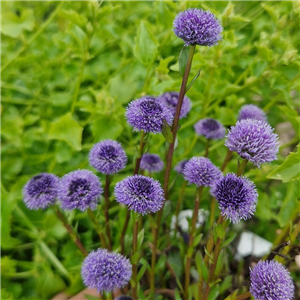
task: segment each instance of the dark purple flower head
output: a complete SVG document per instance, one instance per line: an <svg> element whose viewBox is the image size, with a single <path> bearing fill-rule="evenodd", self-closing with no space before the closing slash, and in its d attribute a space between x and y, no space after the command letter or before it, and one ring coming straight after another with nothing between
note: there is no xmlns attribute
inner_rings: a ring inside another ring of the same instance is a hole
<svg viewBox="0 0 300 300"><path fill-rule="evenodd" d="M238 119L239 121L245 119L254 119L263 121L267 121L266 115L263 110L256 106L257 105L250 104L248 105L246 105L242 106L239 112Z"/></svg>
<svg viewBox="0 0 300 300"><path fill-rule="evenodd" d="M159 103L163 103L171 112L173 116L174 117L175 117L176 109L178 101L179 93L177 92L167 92L163 94L156 99ZM186 96L184 96L179 118L185 118L191 109L191 103L190 99Z"/></svg>
<svg viewBox="0 0 300 300"><path fill-rule="evenodd" d="M115 189L116 201L123 204L127 205L129 210L133 210L137 213L144 215L149 213L153 213L160 210L163 205L164 201L164 193L159 182L149 177L144 176L140 175L133 175L135 176L130 176L121 181L116 184Z"/></svg>
<svg viewBox="0 0 300 300"><path fill-rule="evenodd" d="M257 265L252 269L250 267L250 281L251 279L250 291L253 296L256 300L292 300L294 296L294 292L295 288L290 274L286 268L281 264L276 261L273 260L269 261L259 261Z"/></svg>
<svg viewBox="0 0 300 300"><path fill-rule="evenodd" d="M197 122L194 126L195 130L198 135L202 135L206 137L208 139L223 139L225 136L226 130L222 124L218 121L214 119L210 118L206 118Z"/></svg>
<svg viewBox="0 0 300 300"><path fill-rule="evenodd" d="M278 135L273 133L274 130L268 123L261 121L253 119L246 119L237 122L235 126L232 126L228 133L227 138L224 144L232 151L236 151L242 159L246 159L254 164L259 167L262 163L270 162L277 159L276 155L279 149L278 140Z"/></svg>
<svg viewBox="0 0 300 300"><path fill-rule="evenodd" d="M126 115L127 120L130 125L134 127L134 130L139 131L144 130L144 132L161 133L164 119L170 125L172 125L173 118L172 114L169 109L168 109L162 104L151 98L144 97L130 102L127 108Z"/></svg>
<svg viewBox="0 0 300 300"><path fill-rule="evenodd" d="M128 259L120 254L114 252L110 252L106 249L100 249L91 252L85 259L82 266L81 274L85 285L90 288L96 288L98 292L103 291L110 292L117 288L121 288L126 285L129 281L131 277L132 273L132 268L131 264Z"/></svg>
<svg viewBox="0 0 300 300"><path fill-rule="evenodd" d="M62 177L59 185L58 196L61 202L61 207L65 210L69 210L78 209L84 211L89 208L93 210L96 208L99 199L103 191L101 184L98 177L92 172L88 170L78 170L71 172Z"/></svg>
<svg viewBox="0 0 300 300"><path fill-rule="evenodd" d="M147 153L143 155L140 163L140 167L143 171L144 170L151 172L159 172L163 169L164 165L163 161L162 161L158 155L154 154Z"/></svg>
<svg viewBox="0 0 300 300"><path fill-rule="evenodd" d="M194 183L195 184L199 187L200 186L213 186L217 181L221 179L222 175L221 171L207 158L203 157L192 157L185 165L183 171L184 178L190 183Z"/></svg>
<svg viewBox="0 0 300 300"><path fill-rule="evenodd" d="M23 194L24 198L23 199L25 203L28 208L33 210L44 209L55 202L57 195L57 189L59 181L58 177L52 174L46 173L42 173L31 178L23 188Z"/></svg>
<svg viewBox="0 0 300 300"><path fill-rule="evenodd" d="M104 174L114 174L118 172L123 169L126 165L127 161L127 157L125 152L121 145L117 142L113 140L105 140L94 145L89 154L89 159L90 163L95 169Z"/></svg>
<svg viewBox="0 0 300 300"><path fill-rule="evenodd" d="M185 43L185 45L193 45L212 46L218 44L218 41L222 39L222 33L223 29L218 19L216 19L215 15L209 11L205 11L201 9L191 8L179 13L176 17L173 24L174 28L173 29L176 36L182 39Z"/></svg>
<svg viewBox="0 0 300 300"><path fill-rule="evenodd" d="M245 220L251 218L254 213L256 208L257 200L258 195L254 184L250 180L245 177L239 177L232 173L229 173L220 180L216 184L212 189L212 193L215 197L218 202L222 215L227 219L228 219L234 224L239 223L241 219Z"/></svg>
<svg viewBox="0 0 300 300"><path fill-rule="evenodd" d="M181 174L183 174L183 170L185 166L188 161L189 160L183 160L181 161L176 165L174 169L175 169L175 171Z"/></svg>

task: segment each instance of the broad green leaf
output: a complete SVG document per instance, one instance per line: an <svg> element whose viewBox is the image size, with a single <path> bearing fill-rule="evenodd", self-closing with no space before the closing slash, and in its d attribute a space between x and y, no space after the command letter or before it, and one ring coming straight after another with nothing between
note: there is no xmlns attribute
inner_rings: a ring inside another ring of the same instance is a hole
<svg viewBox="0 0 300 300"><path fill-rule="evenodd" d="M139 250L143 242L144 238L144 228L139 232L138 237L138 245L137 250Z"/></svg>
<svg viewBox="0 0 300 300"><path fill-rule="evenodd" d="M122 125L117 121L119 120L110 117L104 116L100 117L94 121L94 124L92 125L92 129L94 136L96 142L107 139L115 139L122 133L123 129Z"/></svg>
<svg viewBox="0 0 300 300"><path fill-rule="evenodd" d="M163 135L168 143L172 143L173 141L173 134L171 130L171 126L165 121L167 120L163 120L163 129L162 131Z"/></svg>

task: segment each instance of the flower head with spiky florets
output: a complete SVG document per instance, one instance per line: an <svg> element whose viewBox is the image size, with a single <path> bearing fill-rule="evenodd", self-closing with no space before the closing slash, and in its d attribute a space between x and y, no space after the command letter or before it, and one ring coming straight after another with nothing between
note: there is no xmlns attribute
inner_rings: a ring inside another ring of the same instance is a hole
<svg viewBox="0 0 300 300"><path fill-rule="evenodd" d="M89 154L89 159L90 163L95 169L104 174L114 174L118 172L123 169L126 165L127 161L127 157L125 152L121 145L117 142L113 140L105 140L94 145Z"/></svg>
<svg viewBox="0 0 300 300"><path fill-rule="evenodd" d="M96 208L99 199L103 191L101 184L98 177L92 172L88 170L77 170L67 174L63 176L60 182L58 192L58 197L61 202L61 207L65 210L69 210L78 209L84 211L89 208L93 210Z"/></svg>
<svg viewBox="0 0 300 300"><path fill-rule="evenodd" d="M223 175L219 169L207 158L203 157L192 157L185 165L183 171L184 178L191 184L192 183L197 184L195 185L199 187L202 186L213 186L217 181L221 179Z"/></svg>
<svg viewBox="0 0 300 300"><path fill-rule="evenodd" d="M235 126L232 126L228 133L227 138L224 144L232 151L236 151L240 157L249 161L259 167L262 163L270 162L277 159L276 155L279 149L278 140L277 134L273 133L274 129L266 122L253 119L246 119L237 122Z"/></svg>
<svg viewBox="0 0 300 300"><path fill-rule="evenodd" d="M198 135L202 135L204 136L208 139L221 139L225 138L226 130L222 124L218 121L212 118L206 118L197 122L194 126L195 130Z"/></svg>
<svg viewBox="0 0 300 300"><path fill-rule="evenodd" d="M172 114L169 109L168 109L162 104L158 102L151 97L144 97L130 102L126 111L126 117L129 124L133 126L134 130L139 131L143 130L144 132L161 133L162 131L164 119L170 126L172 124L173 118Z"/></svg>
<svg viewBox="0 0 300 300"><path fill-rule="evenodd" d="M48 207L49 205L54 204L57 196L57 189L59 181L59 178L53 174L46 173L42 173L31 178L23 188L23 194L24 198L23 199L25 203L28 208L33 210L44 209Z"/></svg>
<svg viewBox="0 0 300 300"><path fill-rule="evenodd" d="M232 173L230 173L225 176L213 186L212 191L212 195L214 195L219 205L222 214L225 218L230 220L231 222L235 224L241 221L241 219L245 220L251 218L254 213L256 209L257 199L258 195L254 184L248 178L244 177L239 177Z"/></svg>
<svg viewBox="0 0 300 300"><path fill-rule="evenodd" d="M175 167L174 170L179 173L182 174L183 174L183 170L185 166L188 161L189 160L183 160L179 162L178 163Z"/></svg>
<svg viewBox="0 0 300 300"><path fill-rule="evenodd" d="M185 45L191 45L212 46L217 44L222 38L222 33L223 29L218 19L216 19L215 15L209 11L205 11L201 9L191 8L179 13L176 17L173 24L174 30L175 35L180 38L185 42Z"/></svg>
<svg viewBox="0 0 300 300"><path fill-rule="evenodd" d="M82 266L81 274L85 285L90 288L96 288L99 292L103 291L110 292L117 288L121 288L126 285L129 281L131 277L132 273L132 268L131 264L128 259L120 254L114 252L110 252L106 249L98 249L98 250L91 252L85 259Z"/></svg>
<svg viewBox="0 0 300 300"><path fill-rule="evenodd" d="M239 112L238 119L239 121L245 119L254 119L264 121L265 121L266 123L267 119L265 112L261 109L255 105L251 104L247 105L242 106Z"/></svg>
<svg viewBox="0 0 300 300"><path fill-rule="evenodd" d="M149 213L153 213L160 210L163 205L164 201L164 193L159 181L152 179L152 178L140 175L134 175L126 178L120 182L116 183L115 189L116 201L123 204L127 205L129 210L133 210L137 213L144 215Z"/></svg>
<svg viewBox="0 0 300 300"><path fill-rule="evenodd" d="M276 261L272 260L270 261L259 261L257 265L252 269L250 267L250 278L251 282L250 289L250 293L254 296L255 300L292 300L294 296L294 292L295 288L291 277L287 269L283 265Z"/></svg>
<svg viewBox="0 0 300 300"><path fill-rule="evenodd" d="M140 164L140 168L149 172L159 172L163 169L164 165L163 161L160 158L157 154L154 154L146 153L142 156Z"/></svg>
<svg viewBox="0 0 300 300"><path fill-rule="evenodd" d="M174 118L175 116L176 111L179 95L179 93L177 92L167 92L163 94L156 99L159 103L163 103L171 112ZM186 96L184 96L184 97L180 113L179 117L180 119L186 117L187 115L191 109L191 103L190 99Z"/></svg>

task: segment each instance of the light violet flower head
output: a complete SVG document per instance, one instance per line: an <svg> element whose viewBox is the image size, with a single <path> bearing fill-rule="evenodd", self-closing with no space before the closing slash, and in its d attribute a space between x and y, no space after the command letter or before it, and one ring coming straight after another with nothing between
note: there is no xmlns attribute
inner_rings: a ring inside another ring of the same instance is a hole
<svg viewBox="0 0 300 300"><path fill-rule="evenodd" d="M175 117L176 109L178 101L179 93L177 92L167 92L163 94L156 99L159 103L163 103L171 112L173 116L174 117ZM182 118L186 117L189 112L191 109L191 100L186 96L184 96L179 118L181 119Z"/></svg>
<svg viewBox="0 0 300 300"><path fill-rule="evenodd" d="M250 292L256 300L292 300L294 296L294 292L295 288L291 277L289 272L283 265L276 261L272 260L268 261L259 261L257 265L252 269L250 267L250 277L251 283L250 288Z"/></svg>
<svg viewBox="0 0 300 300"><path fill-rule="evenodd" d="M189 160L184 160L180 161L175 167L174 170L180 174L183 174L183 170L185 166L188 161Z"/></svg>
<svg viewBox="0 0 300 300"><path fill-rule="evenodd" d="M125 286L129 281L131 277L132 273L132 266L128 259L120 254L114 252L110 252L106 249L100 249L91 252L85 259L82 266L81 274L85 285L90 288L96 288L99 292L104 291L108 292L112 291L117 288L121 288Z"/></svg>
<svg viewBox="0 0 300 300"><path fill-rule="evenodd" d="M121 145L117 142L113 140L105 140L94 145L89 154L89 159L90 165L100 172L104 174L113 174L117 173L125 167L127 162L127 157L125 152Z"/></svg>
<svg viewBox="0 0 300 300"><path fill-rule="evenodd" d="M176 17L173 24L174 28L173 29L176 36L182 39L185 43L185 45L191 45L212 46L217 44L222 38L222 33L223 29L218 19L216 19L215 15L209 11L205 11L201 9L191 8L179 13Z"/></svg>
<svg viewBox="0 0 300 300"><path fill-rule="evenodd" d="M164 165L163 161L160 158L157 154L155 154L145 153L142 157L141 159L140 166L141 169L144 170L151 172L159 172L163 169Z"/></svg>
<svg viewBox="0 0 300 300"><path fill-rule="evenodd" d="M126 113L127 122L135 129L133 130L139 131L143 130L144 132L161 133L162 131L163 123L164 119L170 125L172 125L173 118L172 114L169 109L168 109L162 104L158 102L152 97L144 97L133 101L129 103Z"/></svg>
<svg viewBox="0 0 300 300"><path fill-rule="evenodd" d="M251 104L247 105L242 106L239 112L238 119L239 121L245 119L254 119L264 121L265 121L266 123L267 119L265 112L261 109L255 105Z"/></svg>
<svg viewBox="0 0 300 300"><path fill-rule="evenodd" d="M256 209L258 195L254 184L250 180L245 177L239 177L232 173L229 173L220 180L216 184L212 189L212 193L215 197L219 205L222 214L225 218L230 220L233 224L239 223L241 219L246 220L252 217Z"/></svg>
<svg viewBox="0 0 300 300"><path fill-rule="evenodd" d="M144 215L149 213L153 213L160 210L162 208L164 201L164 192L160 185L159 181L152 179L152 178L140 175L134 175L126 178L120 182L116 183L115 190L116 201L123 204L127 205L129 210L133 210L137 213Z"/></svg>
<svg viewBox="0 0 300 300"><path fill-rule="evenodd" d="M77 170L67 174L63 176L60 182L58 192L58 197L61 202L61 207L65 210L69 210L78 209L82 211L86 211L89 207L91 210L95 210L99 199L103 191L101 184L98 177L92 172L88 170Z"/></svg>
<svg viewBox="0 0 300 300"><path fill-rule="evenodd" d="M219 169L207 158L203 157L192 157L185 165L183 171L184 178L191 184L192 183L197 184L195 185L199 187L202 186L213 186L217 181L221 179L223 175Z"/></svg>
<svg viewBox="0 0 300 300"><path fill-rule="evenodd" d="M226 130L222 124L218 121L214 119L210 118L206 118L197 122L194 126L195 130L198 135L202 135L204 136L208 139L221 139L225 138Z"/></svg>
<svg viewBox="0 0 300 300"><path fill-rule="evenodd" d="M253 119L246 119L237 122L235 126L232 126L228 133L227 138L224 144L232 151L236 151L242 159L246 159L251 162L255 165L259 167L262 163L271 162L277 159L276 155L279 149L278 138L277 134L273 133L274 129L266 122Z"/></svg>
<svg viewBox="0 0 300 300"><path fill-rule="evenodd" d="M31 178L23 188L23 200L28 208L33 210L44 209L48 207L49 205L54 204L57 196L57 189L59 181L59 178L53 174L46 173L42 173Z"/></svg>

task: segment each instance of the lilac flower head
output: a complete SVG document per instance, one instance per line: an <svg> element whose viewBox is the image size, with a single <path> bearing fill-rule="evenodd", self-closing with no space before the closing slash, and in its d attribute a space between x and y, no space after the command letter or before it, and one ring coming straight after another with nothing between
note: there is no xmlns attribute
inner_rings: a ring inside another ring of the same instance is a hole
<svg viewBox="0 0 300 300"><path fill-rule="evenodd" d="M164 192L159 182L149 177L144 176L140 175L133 175L135 176L130 176L121 181L116 184L115 189L116 201L123 204L127 205L129 210L133 210L137 213L144 215L150 213L160 210L163 205L164 201Z"/></svg>
<svg viewBox="0 0 300 300"><path fill-rule="evenodd" d="M244 177L239 177L232 173L229 173L220 180L216 184L212 189L212 193L215 197L218 202L221 213L225 218L230 220L233 224L239 223L241 219L245 220L251 218L254 213L256 209L257 199L258 195L254 184L248 178Z"/></svg>
<svg viewBox="0 0 300 300"><path fill-rule="evenodd" d="M239 112L238 119L239 121L245 119L254 119L264 121L266 122L267 120L266 115L263 110L256 106L257 105L250 104L248 105L246 105L242 106Z"/></svg>
<svg viewBox="0 0 300 300"><path fill-rule="evenodd" d="M195 130L198 135L202 135L206 137L208 139L223 139L225 136L226 130L222 124L218 121L214 119L210 118L206 118L197 122L194 126Z"/></svg>
<svg viewBox="0 0 300 300"><path fill-rule="evenodd" d="M257 265L252 269L250 267L250 281L251 279L250 291L256 300L292 300L294 296L294 292L295 288L291 277L288 271L283 265L276 261L272 260L270 261L259 261Z"/></svg>
<svg viewBox="0 0 300 300"><path fill-rule="evenodd" d="M228 133L227 138L224 144L232 151L236 151L242 159L246 159L254 164L259 167L263 163L270 162L277 159L276 155L279 149L278 140L277 134L273 133L274 129L266 122L253 119L246 119L237 122L235 126L232 126Z"/></svg>
<svg viewBox="0 0 300 300"><path fill-rule="evenodd" d="M121 145L117 142L113 140L105 140L94 145L89 154L89 159L90 163L95 169L104 174L114 174L118 172L123 169L126 165L127 161L127 157L125 152Z"/></svg>
<svg viewBox="0 0 300 300"><path fill-rule="evenodd" d="M144 130L144 132L161 133L164 119L170 125L172 124L173 118L172 114L169 109L168 109L162 104L158 102L152 97L144 97L130 102L127 108L126 115L127 120L130 125L134 127L134 130L139 131Z"/></svg>
<svg viewBox="0 0 300 300"><path fill-rule="evenodd" d="M218 19L216 19L215 15L209 11L205 11L201 9L191 8L179 13L176 17L173 24L174 28L173 29L176 36L182 39L185 43L185 45L193 45L212 46L218 44L218 41L222 39L222 33L223 29Z"/></svg>
<svg viewBox="0 0 300 300"><path fill-rule="evenodd" d="M90 288L97 288L98 292L103 291L110 292L117 288L121 288L126 285L129 281L131 277L132 273L132 267L128 259L120 254L114 252L110 252L106 249L100 249L91 252L85 259L82 266L81 274L85 285Z"/></svg>
<svg viewBox="0 0 300 300"><path fill-rule="evenodd" d="M173 116L174 117L175 117L176 109L178 101L179 95L179 93L175 92L167 92L163 94L156 99L159 103L163 103L171 112ZM189 112L191 109L191 100L186 96L184 96L179 118L181 119L182 118L186 117Z"/></svg>
<svg viewBox="0 0 300 300"><path fill-rule="evenodd" d="M182 174L183 174L183 170L185 166L188 161L189 160L183 160L181 161L175 166L174 170L179 173Z"/></svg>
<svg viewBox="0 0 300 300"><path fill-rule="evenodd" d="M57 195L57 189L59 181L58 177L52 174L46 173L42 173L31 178L23 188L23 194L24 198L23 199L25 203L28 208L33 210L44 209L55 202Z"/></svg>
<svg viewBox="0 0 300 300"><path fill-rule="evenodd" d="M212 186L222 177L222 173L221 172L208 158L202 157L192 157L185 165L183 171L184 178L190 183L193 183L197 185L195 186Z"/></svg>
<svg viewBox="0 0 300 300"><path fill-rule="evenodd" d="M96 208L99 198L103 191L101 184L98 177L92 172L88 170L77 170L67 174L63 176L60 182L58 192L58 196L61 202L61 207L65 210L69 210L78 209L84 211L89 208L93 210Z"/></svg>
<svg viewBox="0 0 300 300"><path fill-rule="evenodd" d="M146 170L150 172L159 172L163 169L164 165L163 161L162 161L158 155L154 154L147 153L143 155L140 163L140 167L142 170Z"/></svg>

